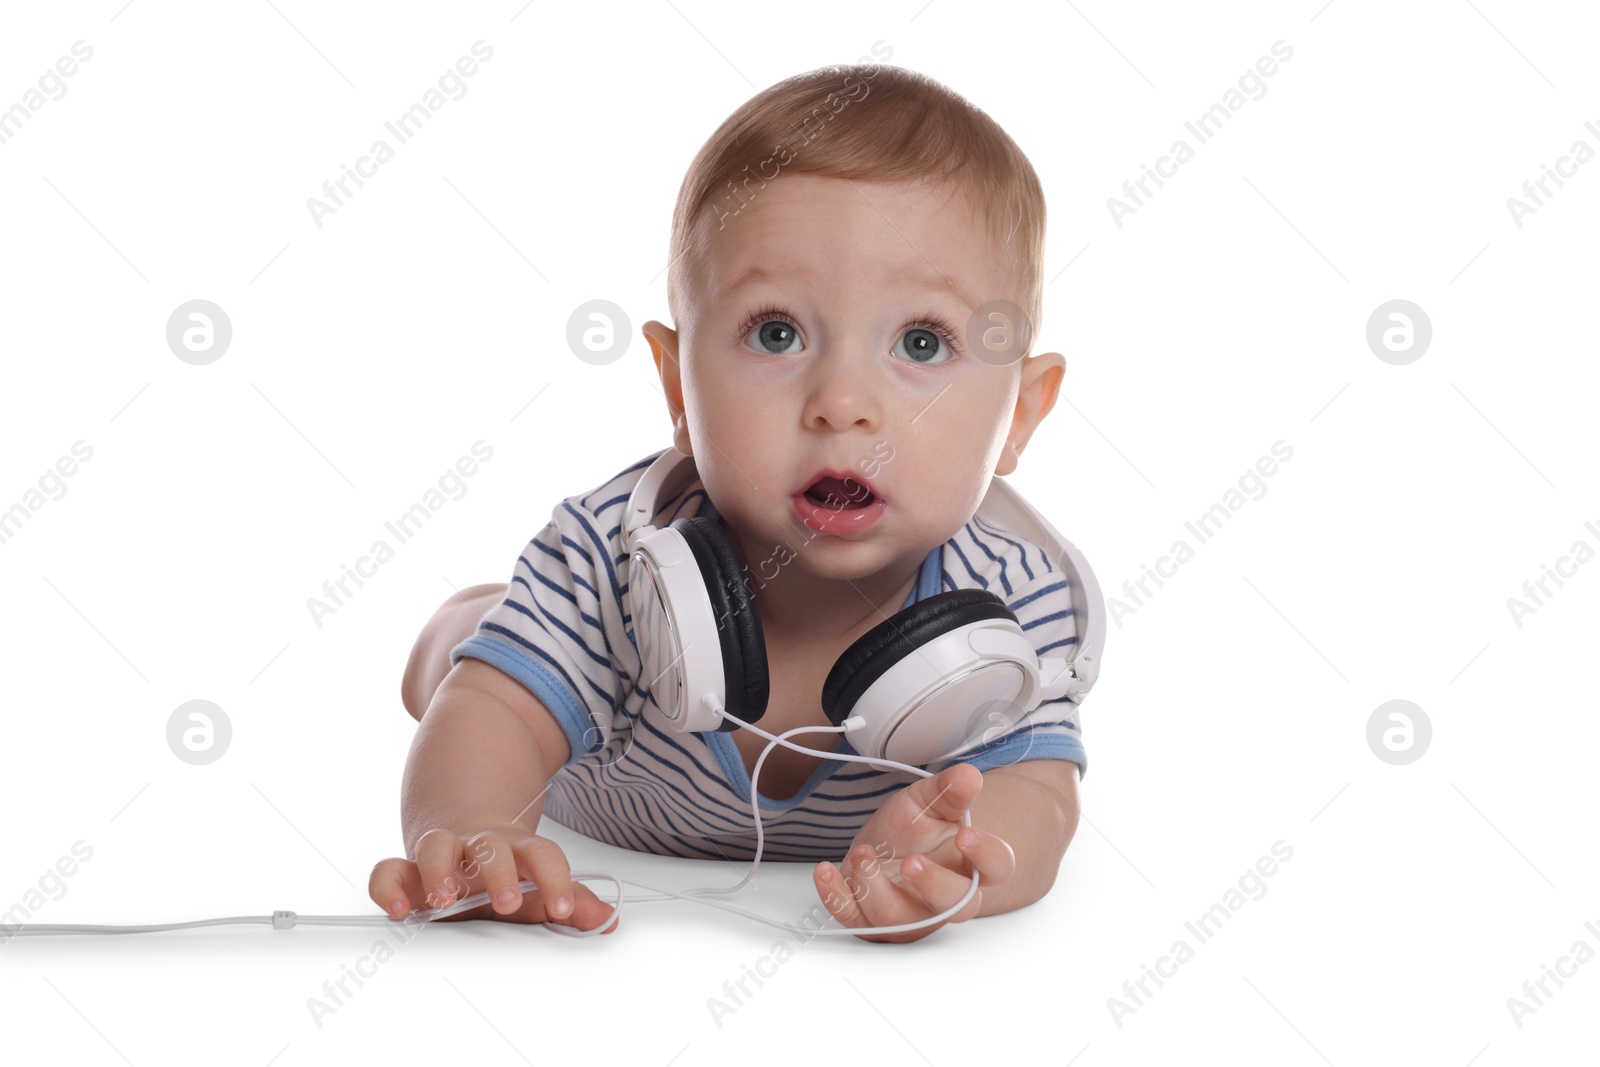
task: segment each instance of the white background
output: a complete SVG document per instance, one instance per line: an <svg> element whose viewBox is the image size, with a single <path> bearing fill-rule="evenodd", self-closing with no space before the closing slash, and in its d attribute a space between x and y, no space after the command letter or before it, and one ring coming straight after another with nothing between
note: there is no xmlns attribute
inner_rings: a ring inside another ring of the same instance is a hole
<svg viewBox="0 0 1600 1067"><path fill-rule="evenodd" d="M6 1049L53 1049L79 1063L539 1062L584 1052L646 1064L816 1060L958 1064L993 1055L1088 1067L1210 1057L1270 1064L1511 1064L1592 1058L1600 962L1586 964L1518 1027L1505 1002L1599 925L1592 664L1600 562L1585 565L1518 627L1505 602L1600 524L1594 473L1596 160L1517 227L1505 202L1600 122L1593 44L1600 24L1586 5L1346 0L1215 5L814 3L779 10L688 0L631 5L194 3L8 5L0 19L0 108L14 105L80 39L95 53L1 150L0 509L14 505L81 438L94 454L0 551L6 674L0 910L18 903L79 839L94 851L34 922L133 923L294 911L376 914L365 887L372 863L399 852L399 779L414 729L397 691L415 633L452 588L502 580L554 504L668 444L670 423L638 325L664 319L670 211L687 162L730 110L781 77L888 48L993 114L1038 168L1050 208L1042 348L1066 354L1065 391L1010 481L1087 554L1109 598L1282 439L1294 454L1213 540L1109 634L1104 673L1085 709L1084 820L1051 893L1035 905L898 946L816 937L719 1028L705 1002L770 950L778 931L688 903L638 904L600 941L487 922L428 927L319 1027L305 1002L371 948L366 929L227 927L174 934L16 939L0 947ZM426 527L319 628L305 605L481 438L495 453ZM495 53L428 125L319 228L305 205L482 38ZM682 886L729 882L740 872L602 846L545 822L573 862ZM568 314L595 297L627 309L635 341L617 363L590 367L565 347ZM211 366L186 365L166 347L166 319L190 299L214 300L232 319L232 347ZM1431 348L1405 367L1379 361L1364 340L1368 316L1392 298L1417 302L1433 322ZM224 707L235 733L224 759L193 768L168 751L167 718L192 698ZM1420 760L1393 767L1368 749L1367 719L1391 698L1421 705L1434 735ZM1294 54L1207 144L1183 130L1282 39ZM1294 856L1204 945L1185 930L1281 839ZM793 921L814 903L807 865L770 864L739 903ZM1118 228L1105 202L1182 136L1196 156ZM1195 951L1133 1014L1115 1018L1107 1002L1182 937Z"/></svg>

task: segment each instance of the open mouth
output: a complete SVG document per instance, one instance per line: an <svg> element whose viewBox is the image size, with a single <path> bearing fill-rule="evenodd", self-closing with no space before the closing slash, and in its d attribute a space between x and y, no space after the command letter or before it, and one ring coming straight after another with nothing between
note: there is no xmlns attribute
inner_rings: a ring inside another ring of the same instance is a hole
<svg viewBox="0 0 1600 1067"><path fill-rule="evenodd" d="M877 498L871 488L851 477L841 478L824 474L803 492L807 499L836 511L864 508L874 503Z"/></svg>

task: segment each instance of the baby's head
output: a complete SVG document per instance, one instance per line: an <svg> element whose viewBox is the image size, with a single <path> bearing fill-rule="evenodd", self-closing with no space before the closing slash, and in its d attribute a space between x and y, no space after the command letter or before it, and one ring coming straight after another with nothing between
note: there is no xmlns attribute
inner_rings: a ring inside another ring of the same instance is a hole
<svg viewBox="0 0 1600 1067"><path fill-rule="evenodd" d="M1054 405L1066 363L1059 353L1028 355L1040 315L1045 208L1039 179L1021 150L993 120L947 88L920 74L888 66L829 67L788 79L754 96L730 116L698 152L681 187L673 222L667 298L676 329L652 321L644 325L672 417L675 447L692 455L707 493L734 532L749 567L787 543L798 566L817 576L841 580L912 568L972 518L994 474L1010 474L1034 429ZM868 505L841 518L877 514L860 533L819 533L804 520L805 491L825 468L855 476L834 498Z"/></svg>

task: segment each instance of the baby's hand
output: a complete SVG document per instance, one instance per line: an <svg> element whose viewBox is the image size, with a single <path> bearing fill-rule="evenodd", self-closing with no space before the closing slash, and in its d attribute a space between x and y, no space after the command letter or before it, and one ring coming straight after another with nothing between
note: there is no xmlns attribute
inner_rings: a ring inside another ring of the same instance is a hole
<svg viewBox="0 0 1600 1067"><path fill-rule="evenodd" d="M834 917L845 927L891 926L923 920L949 909L967 893L974 866L980 873L980 886L967 905L944 922L897 934L859 935L862 940L901 943L922 939L949 922L963 922L979 914L984 888L1005 881L1015 868L1015 855L1009 843L989 832L963 826L960 818L983 787L983 773L969 763L958 763L931 777L919 779L889 798L858 832L841 870L833 864L822 861L813 870L814 886Z"/></svg>
<svg viewBox="0 0 1600 1067"><path fill-rule="evenodd" d="M585 930L595 929L609 918L613 908L571 877L569 861L556 843L516 826L490 828L469 836L436 827L418 839L415 861L399 858L386 858L374 866L369 881L369 895L393 920L403 919L413 908L443 908L474 893L487 890L491 902L450 917L443 921L486 918L519 923L554 922ZM532 880L539 888L524 894L517 883ZM612 933L620 923L620 918L605 932Z"/></svg>

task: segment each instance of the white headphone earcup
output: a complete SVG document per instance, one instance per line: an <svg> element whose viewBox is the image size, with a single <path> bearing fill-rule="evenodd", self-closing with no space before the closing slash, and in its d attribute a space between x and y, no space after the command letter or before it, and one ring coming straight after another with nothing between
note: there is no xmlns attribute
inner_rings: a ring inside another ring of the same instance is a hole
<svg viewBox="0 0 1600 1067"><path fill-rule="evenodd" d="M688 697L696 672L682 638L686 613L695 611L693 585L684 581L685 565L692 571L694 566L691 554L677 530L649 529L634 542L628 561L626 601L633 628L633 642L640 659L640 672L635 684L649 694L646 711L654 707L674 730L682 731L695 727L685 719L693 712ZM709 602L700 606L709 615Z"/></svg>
<svg viewBox="0 0 1600 1067"><path fill-rule="evenodd" d="M935 595L908 608L868 631L839 657L824 686L823 707L830 720L837 724L854 715L866 724L850 734L851 745L860 753L920 766L941 759L1005 733L1030 710L1038 690L1037 656L1015 617L999 597L985 589L959 589Z"/></svg>
<svg viewBox="0 0 1600 1067"><path fill-rule="evenodd" d="M754 603L749 599L738 558L711 520L703 517L678 518L667 528L650 530L637 539L629 558L627 602L634 627L634 643L640 657L641 673L638 684L650 694L650 702L677 732L698 732L736 728L709 708L706 696L737 719L754 722L765 711L768 695L765 648Z"/></svg>

